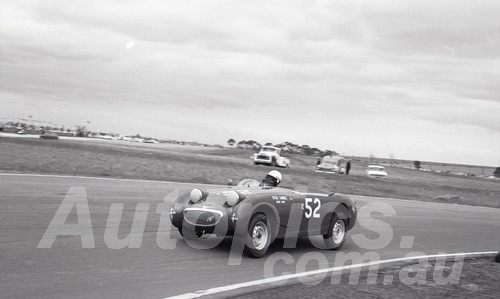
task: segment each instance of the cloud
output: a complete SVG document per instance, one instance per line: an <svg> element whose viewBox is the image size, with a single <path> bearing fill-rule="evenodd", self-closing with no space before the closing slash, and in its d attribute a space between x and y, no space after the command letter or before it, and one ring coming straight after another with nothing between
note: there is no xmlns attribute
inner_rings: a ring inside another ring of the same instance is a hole
<svg viewBox="0 0 500 299"><path fill-rule="evenodd" d="M402 3L395 3L385 4L379 2L363 6L363 17L374 34L374 46L378 49L407 56L414 55L420 55L441 56L450 55L450 48L457 56L484 60L494 58L498 58L499 52L491 49L497 48L500 42L496 37L500 22L495 12L500 8L500 4L495 1L483 1L479 3L472 1L442 1L436 2L406 1Z"/></svg>
<svg viewBox="0 0 500 299"><path fill-rule="evenodd" d="M0 13L1 58L0 63L0 90L6 97L5 113L19 113L19 104L43 111L44 117L63 118L63 114L73 114L74 119L94 117L93 125L102 129L142 131L166 137L223 143L228 137L278 142L282 139L361 154L369 143L374 152L404 152L411 143L461 144L458 138L449 136L455 127L475 136L478 152L490 147L491 132L498 132L500 62L498 3L494 1L408 1L396 3L392 1L235 1L144 1L139 4L132 1L20 1L2 1ZM431 155L435 160L447 156L434 151ZM486 159L498 161L498 157L491 153ZM406 154L411 156L420 151L410 150Z"/></svg>

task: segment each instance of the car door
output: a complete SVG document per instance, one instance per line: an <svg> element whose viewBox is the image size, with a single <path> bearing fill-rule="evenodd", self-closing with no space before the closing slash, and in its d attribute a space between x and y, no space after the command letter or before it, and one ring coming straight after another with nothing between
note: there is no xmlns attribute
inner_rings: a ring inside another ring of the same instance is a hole
<svg viewBox="0 0 500 299"><path fill-rule="evenodd" d="M321 207L326 203L324 194L308 193L303 195L301 206L301 213L302 219L300 227L300 233L308 233L312 235L318 234L324 217L325 217L325 209Z"/></svg>

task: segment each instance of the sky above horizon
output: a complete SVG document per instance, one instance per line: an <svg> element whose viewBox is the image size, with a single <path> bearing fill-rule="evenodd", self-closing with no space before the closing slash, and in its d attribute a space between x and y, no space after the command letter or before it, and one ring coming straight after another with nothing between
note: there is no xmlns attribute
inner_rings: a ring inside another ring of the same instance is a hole
<svg viewBox="0 0 500 299"><path fill-rule="evenodd" d="M0 121L36 115L37 120L48 121L69 127L89 120L91 130L224 145L228 139L278 143L286 141L350 155L429 161L500 167L500 2L491 0L405 1L230 1L50 1L0 0Z"/></svg>

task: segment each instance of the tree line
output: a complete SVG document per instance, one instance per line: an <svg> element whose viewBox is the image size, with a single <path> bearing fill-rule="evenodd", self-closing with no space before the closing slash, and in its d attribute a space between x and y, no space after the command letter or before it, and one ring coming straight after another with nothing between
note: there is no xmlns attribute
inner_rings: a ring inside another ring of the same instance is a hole
<svg viewBox="0 0 500 299"><path fill-rule="evenodd" d="M262 144L254 140L242 140L238 142L235 139L231 138L227 140L227 144L232 147L259 150L263 146L272 146L280 148L282 152L287 153L292 153L310 155L338 155L337 151L329 150L322 150L318 148L307 145L301 145L286 141L286 142L279 143L275 144L271 142L269 142Z"/></svg>

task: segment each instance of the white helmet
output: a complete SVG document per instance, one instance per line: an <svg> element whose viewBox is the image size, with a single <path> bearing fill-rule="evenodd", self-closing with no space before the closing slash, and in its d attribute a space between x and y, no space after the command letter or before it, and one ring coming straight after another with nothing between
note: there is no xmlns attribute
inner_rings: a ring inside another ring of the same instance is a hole
<svg viewBox="0 0 500 299"><path fill-rule="evenodd" d="M278 185L279 183L280 185L282 178L282 176L280 172L276 170L271 170L273 171L270 171L267 175L272 177L276 179Z"/></svg>

